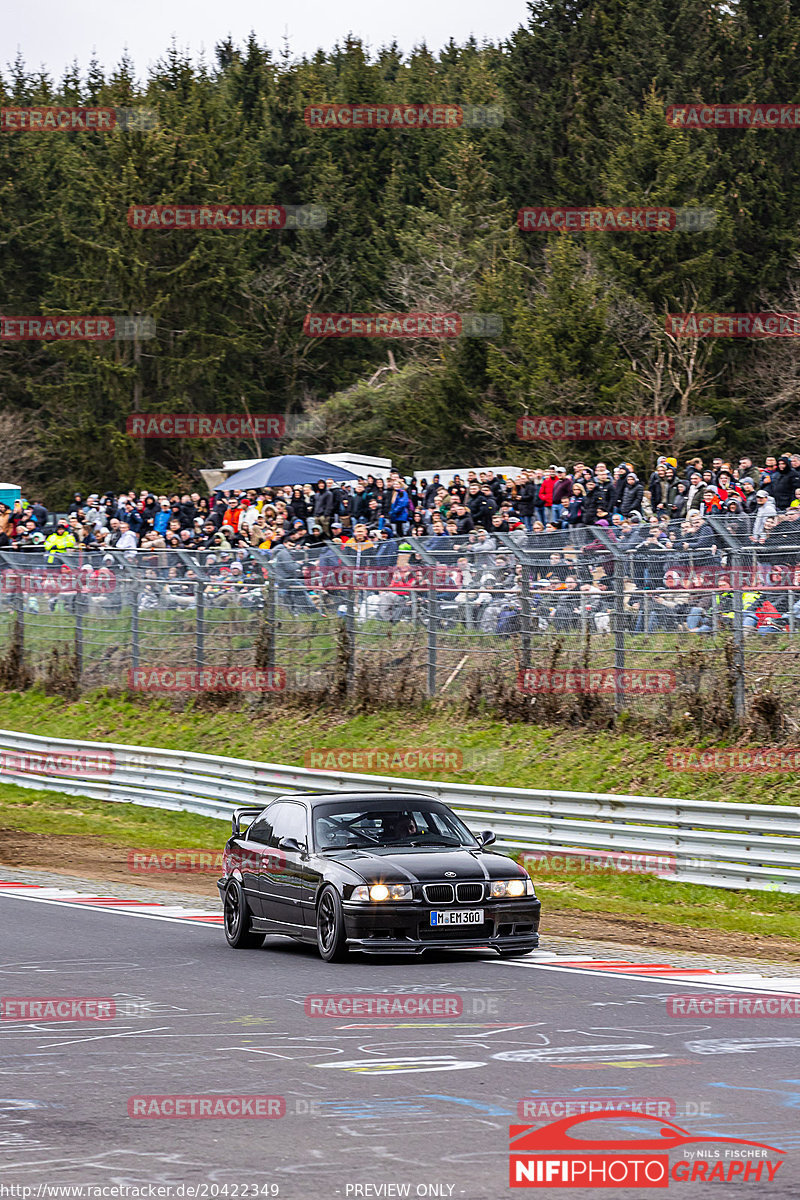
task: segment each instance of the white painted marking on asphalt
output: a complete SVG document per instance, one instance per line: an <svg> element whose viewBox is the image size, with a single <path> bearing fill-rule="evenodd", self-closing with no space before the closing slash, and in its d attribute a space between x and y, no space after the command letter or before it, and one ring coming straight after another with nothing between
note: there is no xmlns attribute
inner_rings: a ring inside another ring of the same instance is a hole
<svg viewBox="0 0 800 1200"><path fill-rule="evenodd" d="M76 905L69 900L58 900L40 896L21 893L10 893L4 889L0 896L11 895L13 899L17 899L64 907L74 912L78 911L86 913L93 912L101 912L116 915L134 916L145 919L164 921L197 928L215 928L219 926L207 921L202 922L186 918L160 915L161 909L156 912L142 911L139 905L129 909L122 909L118 907L104 908L97 906L90 908L82 908ZM209 916L217 915L208 913Z"/></svg>
<svg viewBox="0 0 800 1200"><path fill-rule="evenodd" d="M784 992L791 990L792 994L800 994L800 978L781 979L779 989L769 988L770 979L753 975L741 975L730 974L720 976L708 975L699 980L680 976L672 981L677 986L735 989L751 991L776 990ZM595 977L629 979L641 982L647 981L664 984L669 979L663 975L655 976L635 973L635 964L631 964L631 973L616 970L607 972L600 969L595 969L553 965L548 963L520 962L509 960L496 960L491 965L532 970L550 971Z"/></svg>

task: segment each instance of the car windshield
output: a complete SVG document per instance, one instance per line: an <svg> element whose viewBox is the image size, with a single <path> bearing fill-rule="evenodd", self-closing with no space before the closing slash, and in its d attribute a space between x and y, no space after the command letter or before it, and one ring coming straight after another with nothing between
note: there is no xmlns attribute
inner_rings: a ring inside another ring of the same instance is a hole
<svg viewBox="0 0 800 1200"><path fill-rule="evenodd" d="M452 847L465 846L473 848L478 844L468 829L455 814L444 806L423 801L377 804L373 800L360 807L354 807L352 801L346 805L326 805L315 808L314 823L315 846L318 850L351 848L356 849L396 846L417 847Z"/></svg>

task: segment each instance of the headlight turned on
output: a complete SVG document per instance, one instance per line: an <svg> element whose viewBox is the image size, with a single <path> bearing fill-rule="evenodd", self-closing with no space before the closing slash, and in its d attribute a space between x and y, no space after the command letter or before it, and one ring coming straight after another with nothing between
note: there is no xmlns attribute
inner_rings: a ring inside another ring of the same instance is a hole
<svg viewBox="0 0 800 1200"><path fill-rule="evenodd" d="M406 884L374 884L370 886L363 885L355 887L350 898L353 901L361 902L390 900L395 901L412 900L412 888Z"/></svg>
<svg viewBox="0 0 800 1200"><path fill-rule="evenodd" d="M517 898L536 895L533 882L529 877L527 879L517 878L510 880L502 880L492 881L490 893L492 899L505 898Z"/></svg>

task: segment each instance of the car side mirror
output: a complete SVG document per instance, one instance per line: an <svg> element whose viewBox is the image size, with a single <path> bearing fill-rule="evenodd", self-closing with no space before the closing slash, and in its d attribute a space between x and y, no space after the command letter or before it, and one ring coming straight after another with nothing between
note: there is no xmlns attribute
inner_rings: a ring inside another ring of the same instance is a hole
<svg viewBox="0 0 800 1200"><path fill-rule="evenodd" d="M284 838L279 841L278 848L292 852L301 854L305 854L306 850L306 845L293 838Z"/></svg>
<svg viewBox="0 0 800 1200"><path fill-rule="evenodd" d="M495 833L489 830L483 830L479 835L479 840L482 847L485 847L495 843L496 839Z"/></svg>

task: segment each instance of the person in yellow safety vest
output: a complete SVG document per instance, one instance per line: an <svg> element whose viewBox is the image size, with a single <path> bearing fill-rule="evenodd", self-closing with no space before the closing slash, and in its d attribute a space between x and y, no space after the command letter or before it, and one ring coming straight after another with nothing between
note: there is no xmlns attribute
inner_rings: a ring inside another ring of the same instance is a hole
<svg viewBox="0 0 800 1200"><path fill-rule="evenodd" d="M761 600L762 593L758 592L742 592L743 628L747 629L756 627L758 623L757 609ZM735 619L733 593L721 592L718 596L718 604L720 605L719 616L725 618L731 623ZM722 608L723 603L727 608Z"/></svg>
<svg viewBox="0 0 800 1200"><path fill-rule="evenodd" d="M49 552L46 565L51 566L55 564L55 554L68 552L76 548L77 544L75 537L69 531L68 523L64 520L60 520L57 525L56 531L48 536L45 542L45 551Z"/></svg>

